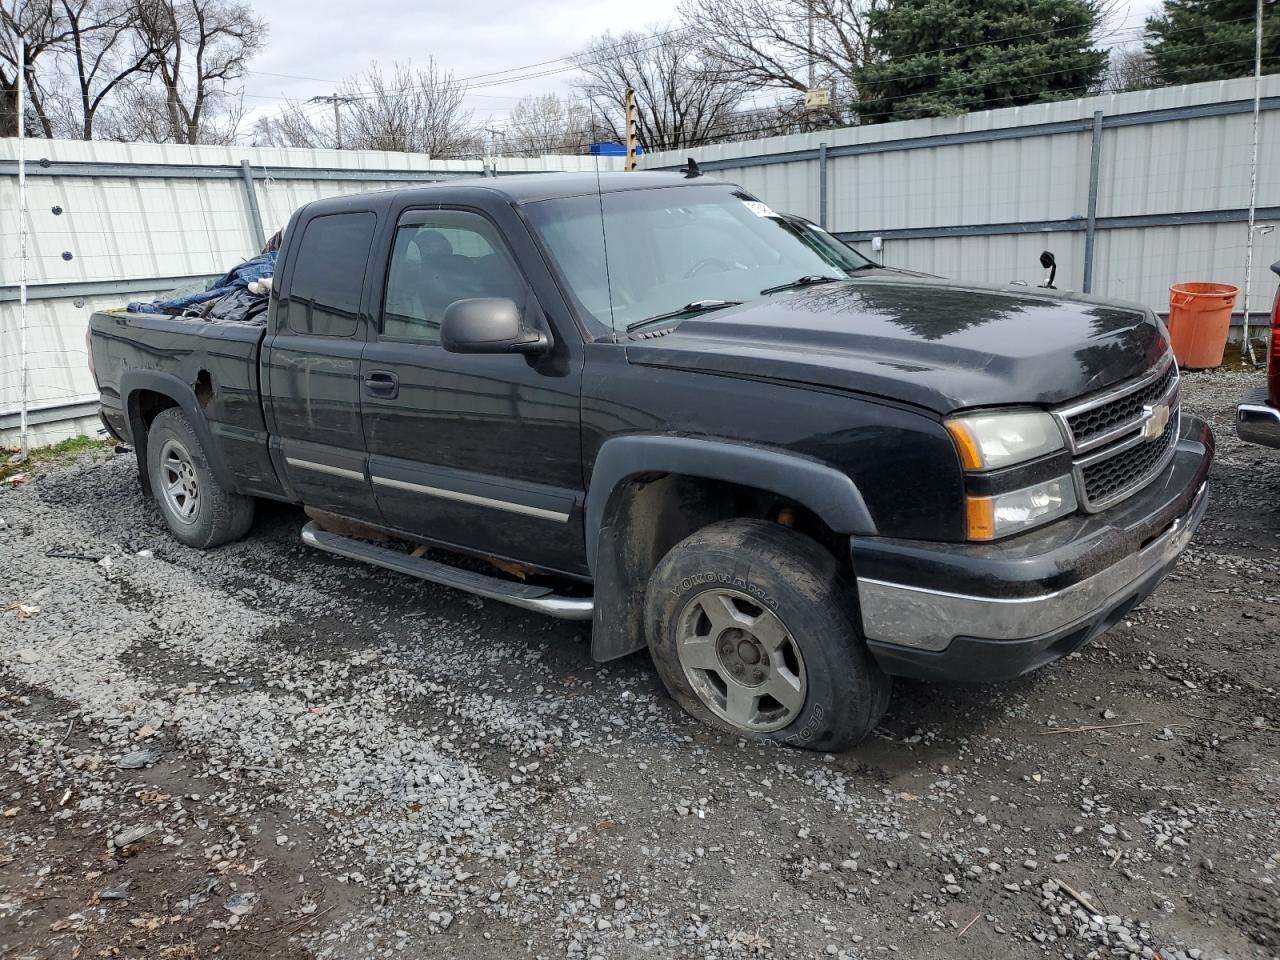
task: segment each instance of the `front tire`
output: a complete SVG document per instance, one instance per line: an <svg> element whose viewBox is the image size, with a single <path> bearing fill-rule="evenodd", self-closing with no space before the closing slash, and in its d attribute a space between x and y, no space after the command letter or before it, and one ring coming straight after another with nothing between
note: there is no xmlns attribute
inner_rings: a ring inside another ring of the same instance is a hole
<svg viewBox="0 0 1280 960"><path fill-rule="evenodd" d="M688 714L716 727L750 739L780 742L811 750L838 751L854 745L872 731L887 707L891 683L868 652L858 626L853 579L820 544L790 528L762 520L740 519L708 525L672 548L653 573L646 594L646 623L653 662L668 691Z"/></svg>
<svg viewBox="0 0 1280 960"><path fill-rule="evenodd" d="M150 425L147 442L147 465L152 494L173 536L185 545L199 549L206 549L242 538L251 527L254 514L254 499L225 490L218 482L209 467L206 452L189 421L179 407L163 410Z"/></svg>

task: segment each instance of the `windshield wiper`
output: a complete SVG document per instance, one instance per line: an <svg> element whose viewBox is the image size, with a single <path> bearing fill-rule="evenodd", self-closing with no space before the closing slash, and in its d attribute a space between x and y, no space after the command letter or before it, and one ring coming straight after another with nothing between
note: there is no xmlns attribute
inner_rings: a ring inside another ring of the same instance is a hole
<svg viewBox="0 0 1280 960"><path fill-rule="evenodd" d="M677 309L656 315L628 324L626 328L628 332L651 323L669 319L674 319L685 315L711 311L741 304L742 300L710 299L706 299L691 302Z"/></svg>
<svg viewBox="0 0 1280 960"><path fill-rule="evenodd" d="M825 283L837 282L840 278L823 275L805 275L791 281L764 289L759 292L762 296L786 290Z"/></svg>

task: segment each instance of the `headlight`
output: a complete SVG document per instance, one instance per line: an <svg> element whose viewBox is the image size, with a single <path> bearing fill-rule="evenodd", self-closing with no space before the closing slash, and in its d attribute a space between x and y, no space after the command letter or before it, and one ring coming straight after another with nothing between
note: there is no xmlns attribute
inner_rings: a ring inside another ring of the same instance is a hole
<svg viewBox="0 0 1280 960"><path fill-rule="evenodd" d="M1071 477L1064 476L1017 490L991 496L967 496L967 532L969 540L982 541L995 540L1045 523L1077 510L1077 501Z"/></svg>
<svg viewBox="0 0 1280 960"><path fill-rule="evenodd" d="M946 420L946 426L956 443L964 469L971 471L987 471L1032 460L1060 449L1064 446L1063 436L1054 418L1043 411L978 412Z"/></svg>

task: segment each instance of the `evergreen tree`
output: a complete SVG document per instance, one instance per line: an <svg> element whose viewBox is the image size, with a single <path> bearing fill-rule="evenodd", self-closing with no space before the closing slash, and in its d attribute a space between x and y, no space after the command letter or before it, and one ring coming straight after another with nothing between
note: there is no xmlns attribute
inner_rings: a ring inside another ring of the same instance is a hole
<svg viewBox="0 0 1280 960"><path fill-rule="evenodd" d="M1098 83L1107 65L1107 51L1091 47L1098 20L1098 0L890 0L887 6L874 8L869 15L874 45L881 55L880 61L864 68L857 77L859 99L854 108L866 123L956 114L1082 96Z"/></svg>
<svg viewBox="0 0 1280 960"><path fill-rule="evenodd" d="M1254 69L1256 3L1252 0L1165 0L1162 13L1147 20L1147 48L1153 60L1157 82L1166 85L1218 80L1251 75ZM1280 72L1280 1L1264 0L1263 73Z"/></svg>

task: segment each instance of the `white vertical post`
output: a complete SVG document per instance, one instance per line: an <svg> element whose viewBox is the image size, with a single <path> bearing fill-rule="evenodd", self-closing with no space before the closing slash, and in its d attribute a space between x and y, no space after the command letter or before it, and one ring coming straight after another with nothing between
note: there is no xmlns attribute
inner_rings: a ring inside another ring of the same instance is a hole
<svg viewBox="0 0 1280 960"><path fill-rule="evenodd" d="M29 365L27 345L27 240L28 226L25 163L25 127L24 123L25 95L25 36L19 35L18 40L18 65L16 87L18 154L19 260L19 310L20 390L20 457L25 460L29 452L28 419Z"/></svg>
<svg viewBox="0 0 1280 960"><path fill-rule="evenodd" d="M1260 90L1262 59L1263 0L1257 0L1255 30L1255 65L1253 99L1252 160L1251 164L1244 292L1244 305L1242 333L1244 354L1255 366L1257 361L1252 348L1249 333L1251 281L1255 228L1259 134Z"/></svg>

